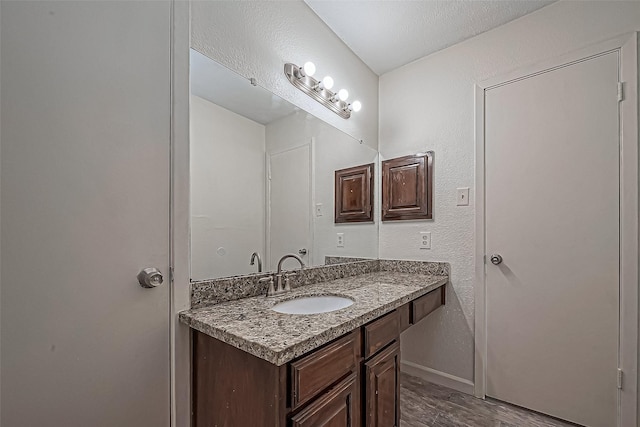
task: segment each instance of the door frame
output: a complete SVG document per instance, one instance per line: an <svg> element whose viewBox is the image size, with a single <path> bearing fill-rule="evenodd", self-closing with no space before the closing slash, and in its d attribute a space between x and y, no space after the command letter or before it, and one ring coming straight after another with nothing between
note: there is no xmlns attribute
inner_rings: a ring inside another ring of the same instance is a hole
<svg viewBox="0 0 640 427"><path fill-rule="evenodd" d="M189 70L190 30L190 1L171 0L172 7L171 18L171 80L170 84L171 102L170 147L170 222L169 227L170 251L168 281L170 288L170 327L170 425L174 427L191 425L191 329L179 320L178 313L190 308L190 290L191 286L190 261L190 157L189 124L190 79Z"/></svg>
<svg viewBox="0 0 640 427"><path fill-rule="evenodd" d="M638 82L637 58L638 33L632 32L606 41L553 59L543 61L479 83L475 85L475 178L476 192L475 231L475 280L474 295L475 316L474 393L476 397L486 398L486 368L487 346L486 314L485 193L485 90L500 86L550 71L597 56L615 51L619 52L619 81L623 82L624 101L618 103L620 129L620 313L618 366L624 372L622 387L619 391L618 426L636 426L638 419L638 401L637 397L638 377L638 239Z"/></svg>
<svg viewBox="0 0 640 427"><path fill-rule="evenodd" d="M266 172L265 198L265 265L269 266L271 262L271 246L270 246L271 232L271 157L275 155L281 154L308 146L309 154L309 194L308 203L309 215L307 251L307 265L311 265L314 253L313 246L314 218L312 204L314 197L315 186L314 185L314 143L315 139L311 138L308 142L301 143L281 150L270 152L265 152L265 174Z"/></svg>

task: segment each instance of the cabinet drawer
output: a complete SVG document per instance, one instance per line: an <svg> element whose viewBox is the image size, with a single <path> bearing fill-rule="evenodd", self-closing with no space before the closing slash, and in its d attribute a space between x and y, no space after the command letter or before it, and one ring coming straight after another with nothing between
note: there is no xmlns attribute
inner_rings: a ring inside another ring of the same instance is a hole
<svg viewBox="0 0 640 427"><path fill-rule="evenodd" d="M399 315L398 311L394 311L369 324L364 327L364 348L365 358L368 358L398 338L400 330Z"/></svg>
<svg viewBox="0 0 640 427"><path fill-rule="evenodd" d="M350 373L356 372L360 362L360 334L358 329L352 333L312 353L312 354L290 364L291 380L291 407L294 409L305 403Z"/></svg>
<svg viewBox="0 0 640 427"><path fill-rule="evenodd" d="M399 314L399 316L400 332L404 332L411 324L410 307L411 303L407 303L397 309Z"/></svg>
<svg viewBox="0 0 640 427"><path fill-rule="evenodd" d="M360 426L360 413L361 409L360 398L360 385L356 372L352 374L329 391L303 408L301 411L291 417L290 427L296 427L331 426Z"/></svg>
<svg viewBox="0 0 640 427"><path fill-rule="evenodd" d="M432 291L425 295L411 302L411 323L414 324L421 320L440 306L445 303L444 294L445 290L445 286L442 286L437 289Z"/></svg>

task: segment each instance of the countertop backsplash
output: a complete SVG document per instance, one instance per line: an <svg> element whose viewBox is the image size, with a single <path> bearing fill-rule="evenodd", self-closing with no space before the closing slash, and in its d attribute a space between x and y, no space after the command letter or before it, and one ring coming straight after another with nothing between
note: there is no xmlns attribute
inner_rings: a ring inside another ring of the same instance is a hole
<svg viewBox="0 0 640 427"><path fill-rule="evenodd" d="M325 256L325 265L339 264L346 263L362 261L373 260L370 258L360 258L354 257L332 256Z"/></svg>
<svg viewBox="0 0 640 427"><path fill-rule="evenodd" d="M424 274L438 276L450 276L450 268L449 263L420 261L364 259L331 256L325 259L326 265L295 270L297 274L290 277L290 284L293 289L303 286L375 272L388 271L403 273ZM194 309L229 301L267 294L268 283L258 281L274 273L255 273L247 275L192 282L191 287L191 308Z"/></svg>

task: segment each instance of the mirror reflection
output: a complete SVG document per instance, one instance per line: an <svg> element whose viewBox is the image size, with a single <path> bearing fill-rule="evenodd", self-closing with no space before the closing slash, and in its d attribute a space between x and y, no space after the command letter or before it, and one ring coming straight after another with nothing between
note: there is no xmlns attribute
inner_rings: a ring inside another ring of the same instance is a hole
<svg viewBox="0 0 640 427"><path fill-rule="evenodd" d="M260 271L275 271L279 258L290 253L298 255L307 266L323 265L327 256L363 258L377 258L378 240L378 202L374 202L374 222L337 225L334 221L334 172L338 170L371 163L376 164L375 175L379 174L377 151L261 87L252 85L248 79L235 73L193 49L190 54L191 84L190 117L191 173L191 269L192 281L254 273ZM285 269L300 268L294 259L287 259L283 265Z"/></svg>

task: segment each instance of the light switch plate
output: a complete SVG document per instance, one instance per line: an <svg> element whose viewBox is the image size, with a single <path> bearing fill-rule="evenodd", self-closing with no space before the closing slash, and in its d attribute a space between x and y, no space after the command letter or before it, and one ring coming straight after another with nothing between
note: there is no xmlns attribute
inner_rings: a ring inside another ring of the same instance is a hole
<svg viewBox="0 0 640 427"><path fill-rule="evenodd" d="M317 203L315 206L315 211L316 217L324 216L323 215L322 208L323 204L321 203Z"/></svg>
<svg viewBox="0 0 640 427"><path fill-rule="evenodd" d="M431 232L420 232L420 236L419 249L431 249Z"/></svg>
<svg viewBox="0 0 640 427"><path fill-rule="evenodd" d="M460 206L468 206L469 204L469 187L466 187L462 188L458 188L457 191L457 205Z"/></svg>

